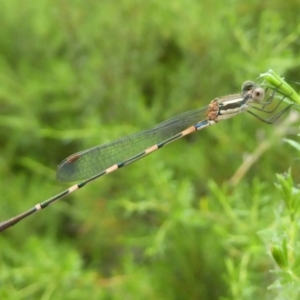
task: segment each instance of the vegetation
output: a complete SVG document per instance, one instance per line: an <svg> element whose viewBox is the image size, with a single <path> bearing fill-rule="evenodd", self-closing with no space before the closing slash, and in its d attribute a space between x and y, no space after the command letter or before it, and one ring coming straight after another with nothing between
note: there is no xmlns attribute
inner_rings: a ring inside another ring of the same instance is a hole
<svg viewBox="0 0 300 300"><path fill-rule="evenodd" d="M286 114L273 125L266 124L246 113L169 145L140 161L100 179L0 234L0 299L6 299L152 299L235 299L298 299L300 292L299 206L300 198L297 186L299 179L298 111L291 115ZM53 0L20 2L0 0L0 104L0 141L1 145L0 166L0 220L5 220L64 190L71 185L55 181L55 170L58 163L72 153L148 128L182 112L206 105L212 99L239 91L244 80L262 81L258 76L271 68L287 78L299 79L299 46L298 1L187 1L97 0L77 1Z"/></svg>

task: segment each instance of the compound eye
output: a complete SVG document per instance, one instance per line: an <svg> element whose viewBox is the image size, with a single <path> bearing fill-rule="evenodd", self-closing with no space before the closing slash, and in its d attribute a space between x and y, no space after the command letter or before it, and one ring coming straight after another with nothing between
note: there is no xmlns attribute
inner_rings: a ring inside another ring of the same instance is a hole
<svg viewBox="0 0 300 300"><path fill-rule="evenodd" d="M249 91L255 87L255 83L251 81L245 81L242 86L242 90L243 94Z"/></svg>
<svg viewBox="0 0 300 300"><path fill-rule="evenodd" d="M252 95L252 100L256 102L260 102L264 99L265 95L265 92L263 88L259 87L257 88L255 88Z"/></svg>

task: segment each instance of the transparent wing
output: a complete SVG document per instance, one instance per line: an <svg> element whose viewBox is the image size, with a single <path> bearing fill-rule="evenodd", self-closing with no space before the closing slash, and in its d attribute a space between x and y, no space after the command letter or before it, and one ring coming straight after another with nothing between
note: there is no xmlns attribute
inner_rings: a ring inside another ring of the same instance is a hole
<svg viewBox="0 0 300 300"><path fill-rule="evenodd" d="M120 164L125 163L138 154L143 152L150 147L159 144L171 138L185 129L197 123L206 119L207 106L202 108L183 113L164 122L150 129L124 137L115 141L91 148L74 154L68 157L59 164L57 171L57 179L64 182L84 180L89 178L104 171L108 168L115 164Z"/></svg>

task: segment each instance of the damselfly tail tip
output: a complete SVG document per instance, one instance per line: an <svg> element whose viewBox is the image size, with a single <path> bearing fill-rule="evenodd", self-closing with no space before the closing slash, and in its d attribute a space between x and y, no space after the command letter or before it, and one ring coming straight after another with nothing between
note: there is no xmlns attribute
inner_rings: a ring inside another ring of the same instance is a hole
<svg viewBox="0 0 300 300"><path fill-rule="evenodd" d="M3 221L5 222L1 222L0 225L0 232L2 232L11 226L11 222L9 221Z"/></svg>

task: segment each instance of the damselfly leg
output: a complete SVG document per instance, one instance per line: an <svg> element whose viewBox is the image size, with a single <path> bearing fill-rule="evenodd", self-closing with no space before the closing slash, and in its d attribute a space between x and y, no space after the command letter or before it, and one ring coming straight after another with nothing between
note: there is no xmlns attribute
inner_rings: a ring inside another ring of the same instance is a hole
<svg viewBox="0 0 300 300"><path fill-rule="evenodd" d="M269 110L264 107L266 107L272 104L275 98L277 90L279 89L281 85L272 91L272 92L267 101L256 103L261 106L258 106L252 105L251 108L265 113L270 114L276 111L280 105L284 102L284 99L292 95L284 95L276 105L274 108L270 109ZM293 106L296 104L292 103L291 103L274 115L266 119L262 117L250 110L248 110L248 114L249 113L259 119L259 120L268 124L272 124L275 122L285 113ZM269 89L266 89L266 94L268 90Z"/></svg>

